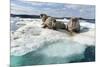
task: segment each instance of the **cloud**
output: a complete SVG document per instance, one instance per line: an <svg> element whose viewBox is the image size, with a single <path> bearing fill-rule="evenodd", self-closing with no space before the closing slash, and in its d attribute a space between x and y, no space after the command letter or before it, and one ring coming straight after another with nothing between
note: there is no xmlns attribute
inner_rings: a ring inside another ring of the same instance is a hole
<svg viewBox="0 0 100 67"><path fill-rule="evenodd" d="M11 12L19 14L18 13L22 14L20 13L25 14L33 14L38 15L42 13L45 13L52 16L62 17L71 16L75 16L87 18L95 18L95 6L93 5L84 5L70 4L59 3L55 3L41 2L28 1L16 0L11 0Z"/></svg>

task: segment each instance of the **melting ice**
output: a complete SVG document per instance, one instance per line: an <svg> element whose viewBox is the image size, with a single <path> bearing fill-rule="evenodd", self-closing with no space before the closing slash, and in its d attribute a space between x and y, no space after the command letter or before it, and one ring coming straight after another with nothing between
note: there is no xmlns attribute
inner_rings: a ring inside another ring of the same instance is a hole
<svg viewBox="0 0 100 67"><path fill-rule="evenodd" d="M20 21L16 21L16 25L18 26L19 25L21 26L15 31L11 33L11 55L14 56L22 56L26 55L31 52L35 52L32 54L41 55L39 56L44 56L45 58L46 59L40 61L44 61L43 63L45 64L54 63L69 62L82 59L84 58L84 52L87 46L95 45L95 24L87 22L84 21L80 22L81 26L81 30L83 30L83 32L78 34L73 35L75 36L71 36L64 30L56 30L58 31L54 30L46 29L41 28L41 23L42 23L40 19L23 19L19 18L21 19ZM38 64L42 64L42 62L38 62L40 63L36 63ZM63 60L66 58L68 60ZM64 20L59 20L62 21ZM12 22L13 24L13 21ZM47 61L49 62L46 62Z"/></svg>

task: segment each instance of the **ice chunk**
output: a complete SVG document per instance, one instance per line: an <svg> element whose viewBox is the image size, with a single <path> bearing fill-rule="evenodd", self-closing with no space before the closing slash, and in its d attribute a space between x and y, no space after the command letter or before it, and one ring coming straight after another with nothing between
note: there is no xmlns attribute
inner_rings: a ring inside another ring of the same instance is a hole
<svg viewBox="0 0 100 67"><path fill-rule="evenodd" d="M29 52L38 50L42 48L43 48L45 49L40 52L44 54L45 55L50 56L59 56L57 55L62 56L62 55L64 56L68 55L75 54L75 52L77 52L76 54L78 53L79 54L83 53L85 49L86 45L94 45L95 43L95 33L94 35L95 29L93 27L91 28L85 25L85 24L83 25L89 28L89 30L84 32L83 32L79 34L75 34L74 36L70 36L65 30L58 30L44 29L41 27L41 23L43 23L39 21L41 20L36 20L38 19L34 20L33 20L29 22L25 22L26 24L26 25L21 27L15 32L11 35L11 55L20 56L28 53ZM48 48L44 48L45 45L45 47L47 46L49 45L49 47ZM51 55L50 54L50 53L54 53ZM58 49L60 50L55 50ZM58 52L60 53L55 53ZM52 50L51 48L52 46ZM70 51L72 52L69 52Z"/></svg>

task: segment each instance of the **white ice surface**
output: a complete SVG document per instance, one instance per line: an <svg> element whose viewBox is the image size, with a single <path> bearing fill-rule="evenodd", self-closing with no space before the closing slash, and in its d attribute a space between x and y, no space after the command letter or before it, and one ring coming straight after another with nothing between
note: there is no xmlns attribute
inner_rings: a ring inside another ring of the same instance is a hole
<svg viewBox="0 0 100 67"><path fill-rule="evenodd" d="M83 53L84 53L86 47L90 45L95 45L95 24L84 22L82 22L80 23L82 27L86 27L90 29L88 31L77 34L74 34L74 36L69 35L65 30L57 30L59 31L48 29L44 29L40 27L42 27L41 22L42 24L41 20L37 19L33 19L29 21L28 19L28 21L23 19L23 23L22 21L17 23L18 24L25 24L13 33L11 35L11 55L17 56L21 56L27 54L28 52L35 51L41 48L44 48L38 53L45 55L43 56L54 57L65 57L65 56L69 58L69 57L73 58L71 57L78 55L76 56L82 59L84 57ZM83 55L80 57L78 56Z"/></svg>

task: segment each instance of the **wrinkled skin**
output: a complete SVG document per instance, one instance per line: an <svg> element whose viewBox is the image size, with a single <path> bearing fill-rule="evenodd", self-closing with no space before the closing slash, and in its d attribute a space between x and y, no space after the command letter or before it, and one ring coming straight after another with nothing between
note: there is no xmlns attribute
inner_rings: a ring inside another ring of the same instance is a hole
<svg viewBox="0 0 100 67"><path fill-rule="evenodd" d="M80 24L78 18L74 17L72 17L66 26L67 31L72 32L76 32L76 33L80 32Z"/></svg>
<svg viewBox="0 0 100 67"><path fill-rule="evenodd" d="M42 26L48 17L46 14L40 14L40 19L41 17L43 24L42 22Z"/></svg>
<svg viewBox="0 0 100 67"><path fill-rule="evenodd" d="M56 19L54 17L48 16L45 14L41 14L40 17L41 18L43 23L42 22L43 28L46 28L47 26L47 28L56 30L57 29L65 29L66 26L65 25L63 22L56 21Z"/></svg>
<svg viewBox="0 0 100 67"><path fill-rule="evenodd" d="M57 22L53 22L52 25L55 29L65 29L66 27L64 23L59 21L55 21Z"/></svg>

